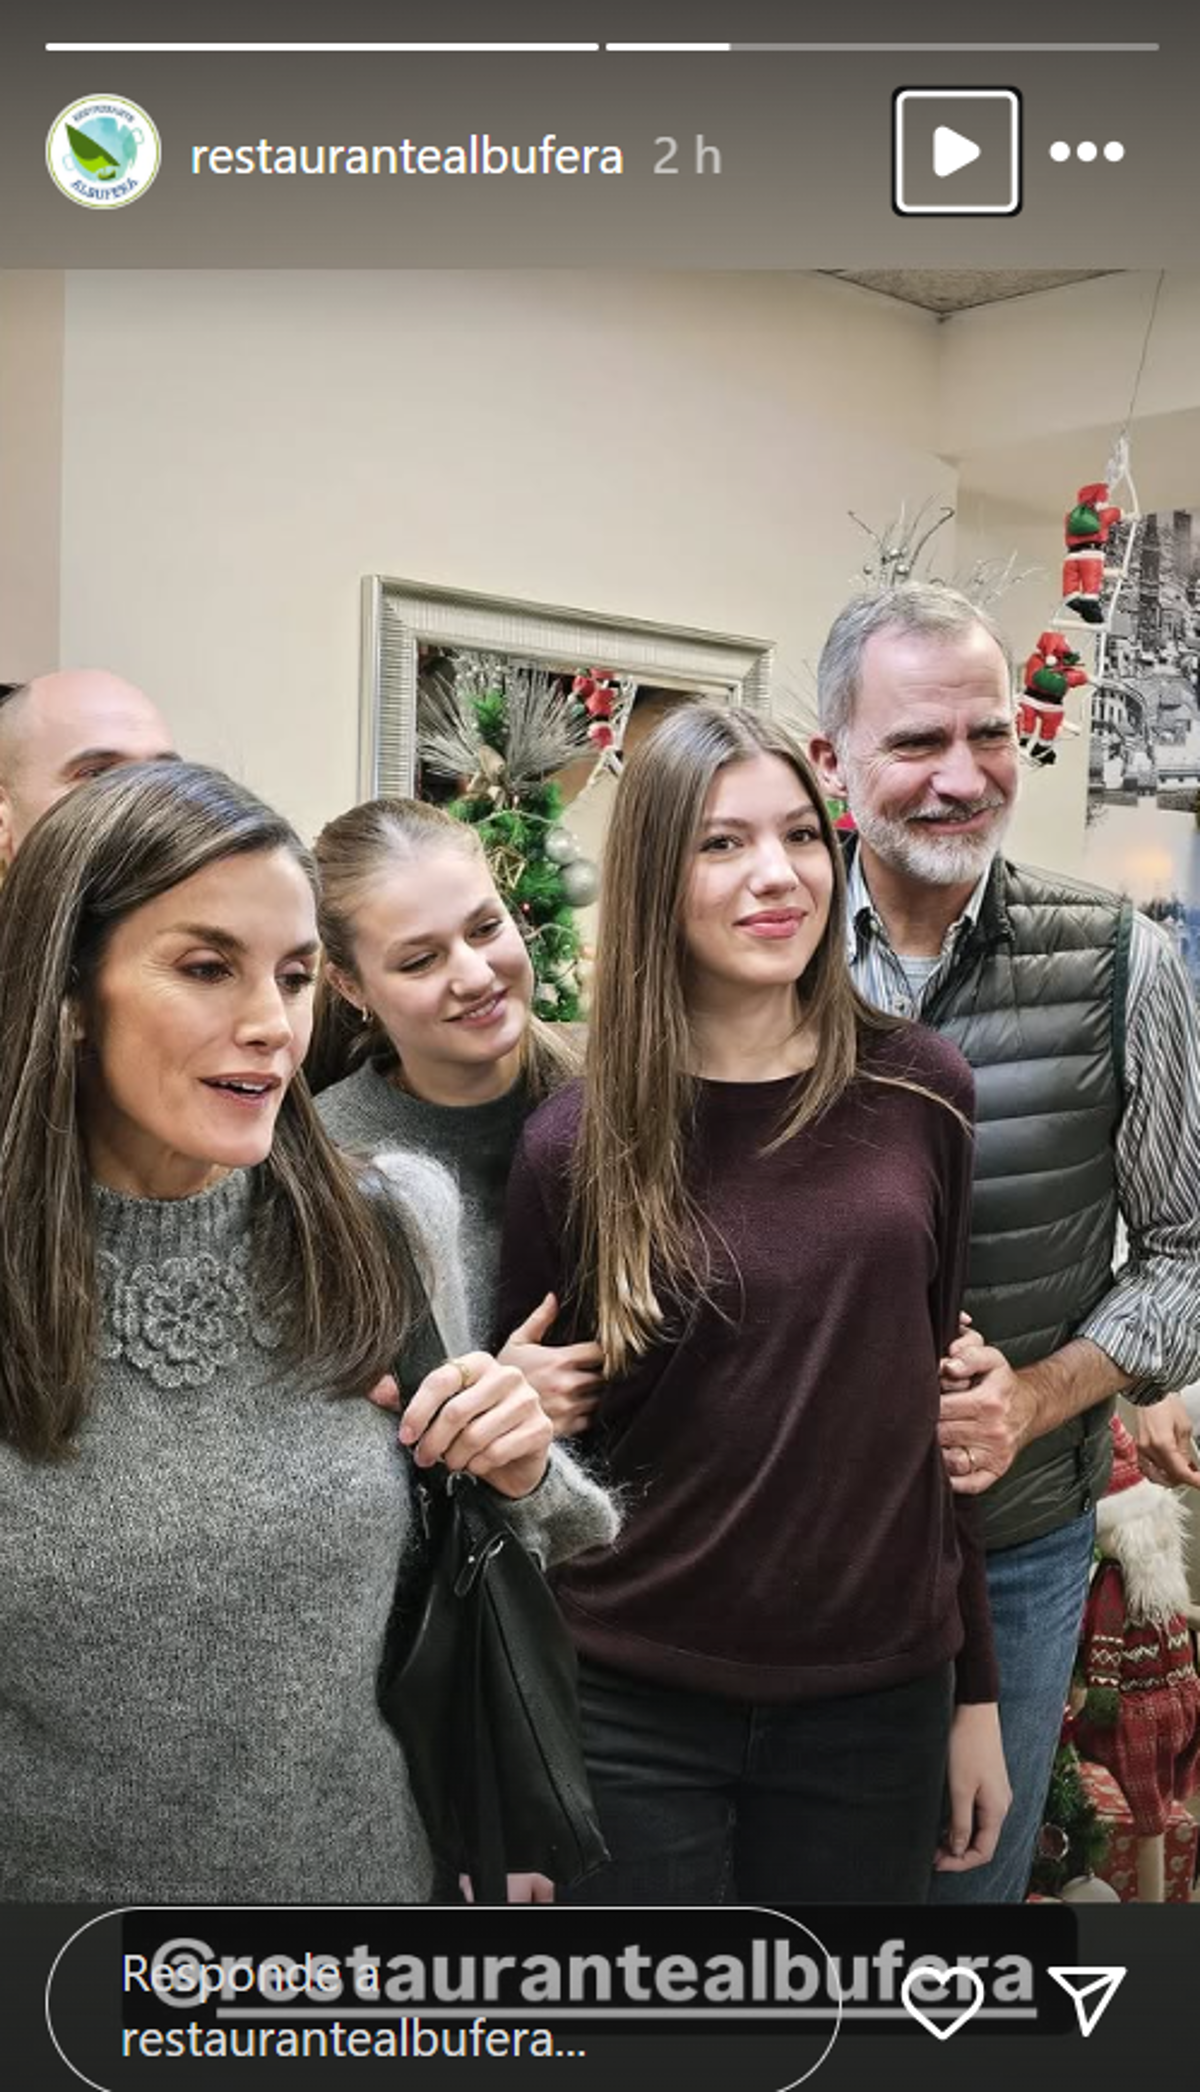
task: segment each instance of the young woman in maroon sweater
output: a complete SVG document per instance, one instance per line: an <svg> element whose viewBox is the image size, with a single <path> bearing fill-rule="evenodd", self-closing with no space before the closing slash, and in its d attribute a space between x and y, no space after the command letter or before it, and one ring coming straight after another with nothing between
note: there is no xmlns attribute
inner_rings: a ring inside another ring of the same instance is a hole
<svg viewBox="0 0 1200 2092"><path fill-rule="evenodd" d="M510 1183L502 1277L502 1314L514 1323L550 1290L565 1303L558 1341L598 1334L607 1373L591 1442L625 1501L625 1526L615 1548L578 1557L556 1585L578 1647L590 1773L613 1860L577 1897L612 1903L923 1901L932 1867L964 1870L990 1858L1007 1803L983 1567L969 1500L952 1496L937 1440L940 1363L956 1333L970 1202L972 1080L965 1060L937 1035L869 1010L848 980L841 859L816 779L790 736L761 716L700 703L678 709L627 764L610 826L585 1081L554 1096L528 1123Z"/></svg>

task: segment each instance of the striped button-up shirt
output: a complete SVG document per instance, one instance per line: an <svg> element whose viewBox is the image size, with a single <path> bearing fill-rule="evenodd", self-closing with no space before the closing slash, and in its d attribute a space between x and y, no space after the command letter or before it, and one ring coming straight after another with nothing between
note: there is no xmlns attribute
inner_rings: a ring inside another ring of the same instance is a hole
<svg viewBox="0 0 1200 2092"><path fill-rule="evenodd" d="M1130 944L1127 998L1123 1109L1114 1140L1117 1199L1127 1235L1127 1259L1107 1293L1075 1333L1099 1346L1129 1378L1132 1398L1150 1400L1200 1378L1200 1010L1186 974L1165 933L1135 910ZM857 849L848 867L847 954L855 984L866 1000L897 1015L919 1018L950 971L963 938L977 921L990 873L986 871L933 958L907 959L896 953L872 901Z"/></svg>

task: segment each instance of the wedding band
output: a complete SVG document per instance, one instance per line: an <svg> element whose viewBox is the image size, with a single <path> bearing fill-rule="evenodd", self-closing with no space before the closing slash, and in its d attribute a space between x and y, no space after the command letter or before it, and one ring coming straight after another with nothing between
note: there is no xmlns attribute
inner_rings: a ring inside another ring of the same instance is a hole
<svg viewBox="0 0 1200 2092"><path fill-rule="evenodd" d="M448 1361L459 1372L461 1385L459 1391L464 1391L472 1385L474 1376L468 1371L467 1367L461 1358L456 1357Z"/></svg>
<svg viewBox="0 0 1200 2092"><path fill-rule="evenodd" d="M969 1446L965 1448L969 1465L968 1471L973 1474L976 1469L976 1453L973 1447Z"/></svg>

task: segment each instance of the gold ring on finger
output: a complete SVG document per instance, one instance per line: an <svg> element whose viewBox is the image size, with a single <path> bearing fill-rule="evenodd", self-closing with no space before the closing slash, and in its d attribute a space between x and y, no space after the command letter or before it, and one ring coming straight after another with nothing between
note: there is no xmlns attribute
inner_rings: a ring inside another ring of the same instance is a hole
<svg viewBox="0 0 1200 2092"><path fill-rule="evenodd" d="M460 1375L460 1392L464 1391L473 1384L474 1377L461 1357L455 1357L448 1362L453 1365Z"/></svg>

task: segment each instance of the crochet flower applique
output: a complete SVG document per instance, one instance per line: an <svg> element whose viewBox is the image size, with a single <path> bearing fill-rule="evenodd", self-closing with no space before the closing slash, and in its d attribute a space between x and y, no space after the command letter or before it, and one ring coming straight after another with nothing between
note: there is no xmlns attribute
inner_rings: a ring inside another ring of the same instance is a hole
<svg viewBox="0 0 1200 2092"><path fill-rule="evenodd" d="M243 1245L221 1258L208 1252L164 1258L160 1263L123 1268L108 1252L98 1258L105 1306L100 1350L107 1359L123 1357L163 1388L207 1386L234 1363L249 1339L266 1350L277 1347L282 1333L261 1311L251 1279L248 1245Z"/></svg>

